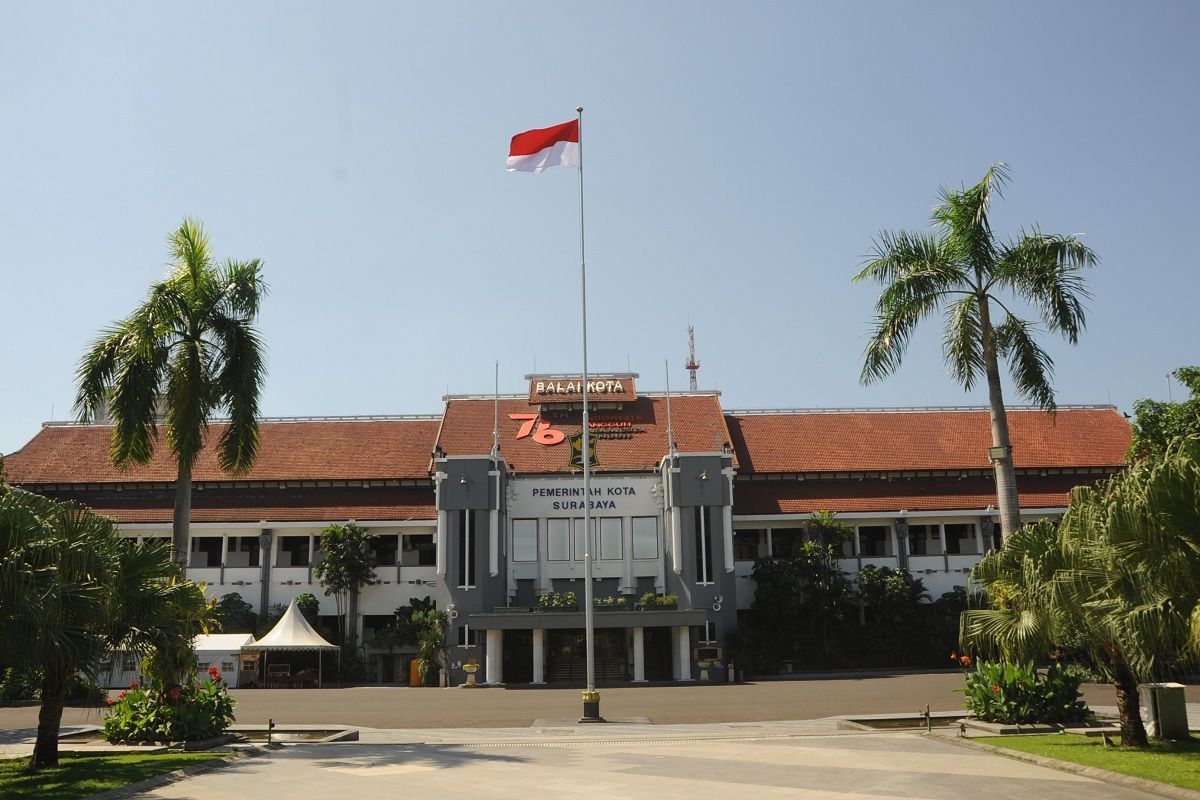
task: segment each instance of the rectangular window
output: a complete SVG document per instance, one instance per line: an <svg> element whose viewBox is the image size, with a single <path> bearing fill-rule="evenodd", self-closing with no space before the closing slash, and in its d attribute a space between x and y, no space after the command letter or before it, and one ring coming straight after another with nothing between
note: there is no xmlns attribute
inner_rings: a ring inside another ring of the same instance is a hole
<svg viewBox="0 0 1200 800"><path fill-rule="evenodd" d="M939 526L935 524L929 525L909 525L909 551L911 555L942 555Z"/></svg>
<svg viewBox="0 0 1200 800"><path fill-rule="evenodd" d="M467 647L475 644L475 637L468 624L464 624L457 628L457 645L461 647Z"/></svg>
<svg viewBox="0 0 1200 800"><path fill-rule="evenodd" d="M777 528L771 530L771 558L788 558L798 554L804 539L804 528Z"/></svg>
<svg viewBox="0 0 1200 800"><path fill-rule="evenodd" d="M884 557L890 555L890 526L858 526L859 554L864 557Z"/></svg>
<svg viewBox="0 0 1200 800"><path fill-rule="evenodd" d="M309 558L310 536L285 536L279 538L279 549L276 567L304 567L309 566Z"/></svg>
<svg viewBox="0 0 1200 800"><path fill-rule="evenodd" d="M383 535L370 537L370 545L374 554L376 564L382 566L394 565L398 563L399 535Z"/></svg>
<svg viewBox="0 0 1200 800"><path fill-rule="evenodd" d="M707 523L707 510L703 507L695 507L696 563L697 584L709 584L713 582L713 574L711 536Z"/></svg>
<svg viewBox="0 0 1200 800"><path fill-rule="evenodd" d="M978 550L977 546L975 524L948 524L944 525L947 554L977 554Z"/></svg>
<svg viewBox="0 0 1200 800"><path fill-rule="evenodd" d="M537 560L538 556L537 538L538 532L538 524L536 519L514 519L512 525L512 557L514 562L533 562Z"/></svg>
<svg viewBox="0 0 1200 800"><path fill-rule="evenodd" d="M635 517L632 521L632 543L634 559L656 559L658 555L658 517Z"/></svg>
<svg viewBox="0 0 1200 800"><path fill-rule="evenodd" d="M578 518L573 520L573 529L574 533L573 540L573 559L579 561L585 560L585 543L583 533L583 519ZM591 548L590 553L594 559L595 551L596 518L590 518Z"/></svg>
<svg viewBox="0 0 1200 800"><path fill-rule="evenodd" d="M760 530L742 530L734 532L734 556L736 561L753 561L759 558L759 549L762 536Z"/></svg>
<svg viewBox="0 0 1200 800"><path fill-rule="evenodd" d="M196 554L190 564L194 567L219 567L222 563L222 540L214 537L198 537L192 539L192 551Z"/></svg>
<svg viewBox="0 0 1200 800"><path fill-rule="evenodd" d="M474 549L475 532L471 528L471 511L459 511L459 518L458 557L459 579L458 588L474 588L474 562L475 558Z"/></svg>
<svg viewBox="0 0 1200 800"><path fill-rule="evenodd" d="M404 566L434 566L436 562L436 546L433 534L411 534L404 537L405 543L402 549L401 559Z"/></svg>
<svg viewBox="0 0 1200 800"><path fill-rule="evenodd" d="M604 560L619 560L623 558L623 526L621 518L601 518L600 523L600 557Z"/></svg>
<svg viewBox="0 0 1200 800"><path fill-rule="evenodd" d="M547 558L551 561L570 561L570 520L561 518L554 518L547 521Z"/></svg>

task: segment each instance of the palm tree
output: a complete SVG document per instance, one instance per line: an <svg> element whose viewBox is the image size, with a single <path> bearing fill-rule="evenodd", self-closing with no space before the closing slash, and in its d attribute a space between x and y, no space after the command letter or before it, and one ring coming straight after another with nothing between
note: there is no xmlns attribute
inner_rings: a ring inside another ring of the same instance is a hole
<svg viewBox="0 0 1200 800"><path fill-rule="evenodd" d="M78 366L76 409L80 421L91 421L106 407L115 425L108 454L116 467L147 463L153 457L160 414L165 418L167 446L178 464L172 538L175 560L187 565L192 471L205 440L208 425L218 412L229 416L218 443L217 458L222 470L242 475L251 468L258 448L258 398L265 377L264 348L253 324L266 291L258 260L215 265L206 234L199 222L187 218L168 240L173 263L168 277L152 286L148 298L132 314L102 332Z"/></svg>
<svg viewBox="0 0 1200 800"><path fill-rule="evenodd" d="M1148 744L1139 709L1138 682L1159 679L1175 662L1193 659L1200 653L1200 515L1194 500L1200 495L1200 441L1182 441L1156 462L1138 464L1099 488L1085 487L1074 490L1070 507L1059 525L1044 521L1020 530L976 565L971 578L986 594L990 608L968 610L962 615L961 643L1011 661L1043 658L1058 646L1070 643L1087 651L1114 685L1124 745L1142 747Z"/></svg>
<svg viewBox="0 0 1200 800"><path fill-rule="evenodd" d="M75 504L57 501L0 484L0 615L0 650L20 664L42 670L41 705L31 770L58 765L58 735L69 682L75 674L96 675L102 655L114 649L143 655L158 647L174 651L190 646L194 630L179 620L182 609L196 610L205 606L202 586L183 580L167 548L161 545L136 545L132 539L122 538L114 522Z"/></svg>
<svg viewBox="0 0 1200 800"><path fill-rule="evenodd" d="M1017 315L1011 305L1014 298L1032 306L1047 328L1075 344L1085 324L1083 300L1089 297L1080 273L1097 262L1096 255L1073 235L1045 234L1036 228L1011 242L997 242L987 217L993 194L998 196L1009 175L1007 164L995 163L976 186L960 190L942 189L932 216L935 232L882 232L875 241L873 255L853 281L874 280L884 287L876 303L876 325L866 349L861 381L868 385L898 370L916 325L935 312L944 312L943 356L956 380L969 392L983 375L988 388L994 464L1002 528L1006 535L1018 530L1020 519L1010 439L1000 380L999 359L1007 358L1018 394L1046 411L1055 410L1051 356L1034 340L1035 325Z"/></svg>

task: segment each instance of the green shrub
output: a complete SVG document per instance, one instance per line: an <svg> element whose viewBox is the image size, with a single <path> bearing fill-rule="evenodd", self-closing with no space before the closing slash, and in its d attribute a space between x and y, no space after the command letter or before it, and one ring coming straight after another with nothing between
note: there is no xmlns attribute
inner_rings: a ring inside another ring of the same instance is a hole
<svg viewBox="0 0 1200 800"><path fill-rule="evenodd" d="M644 608L670 608L677 607L678 603L678 596L674 594L657 595L651 592L647 592L640 597L640 605Z"/></svg>
<svg viewBox="0 0 1200 800"><path fill-rule="evenodd" d="M0 706L14 705L18 703L31 702L40 700L40 689L42 677L40 670L32 667L9 667L0 672Z"/></svg>
<svg viewBox="0 0 1200 800"><path fill-rule="evenodd" d="M1031 663L1018 664L979 661L974 672L966 674L965 705L972 715L984 721L1012 724L1079 722L1092 716L1086 705L1080 698L1080 679L1065 672L1057 666L1052 666L1043 674L1038 672Z"/></svg>
<svg viewBox="0 0 1200 800"><path fill-rule="evenodd" d="M538 596L538 607L542 609L565 610L578 610L578 605L575 593L571 591L565 592L552 592Z"/></svg>
<svg viewBox="0 0 1200 800"><path fill-rule="evenodd" d="M619 595L604 597L594 597L593 600L594 607L598 608L613 609L627 609L627 603L626 597Z"/></svg>
<svg viewBox="0 0 1200 800"><path fill-rule="evenodd" d="M209 668L207 680L188 686L172 687L164 691L151 690L135 682L111 703L110 712L104 723L104 737L111 743L123 742L138 743L203 740L222 733L234 719L233 710L235 702L228 692L217 669Z"/></svg>

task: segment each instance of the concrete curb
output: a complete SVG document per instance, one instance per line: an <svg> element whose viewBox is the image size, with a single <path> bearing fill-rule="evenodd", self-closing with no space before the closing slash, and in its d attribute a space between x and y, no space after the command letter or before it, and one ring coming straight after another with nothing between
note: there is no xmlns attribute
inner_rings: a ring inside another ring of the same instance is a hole
<svg viewBox="0 0 1200 800"><path fill-rule="evenodd" d="M81 800L124 800L186 778L223 768L249 758L259 756L270 752L264 747L240 749L224 758L192 766L155 776L120 787L88 796Z"/></svg>
<svg viewBox="0 0 1200 800"><path fill-rule="evenodd" d="M1079 775L1097 780L1143 791L1177 800L1200 800L1200 792L1155 781L1038 755L1026 753L976 741L967 738L941 736L945 740L961 746L978 749L1008 758Z"/></svg>

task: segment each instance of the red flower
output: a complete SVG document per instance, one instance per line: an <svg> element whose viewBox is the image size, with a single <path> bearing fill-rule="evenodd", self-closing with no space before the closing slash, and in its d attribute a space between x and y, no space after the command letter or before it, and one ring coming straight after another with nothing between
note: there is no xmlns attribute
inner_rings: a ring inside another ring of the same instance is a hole
<svg viewBox="0 0 1200 800"><path fill-rule="evenodd" d="M208 670L208 674L214 681L220 679L220 671L215 665L211 665Z"/></svg>
<svg viewBox="0 0 1200 800"><path fill-rule="evenodd" d="M972 662L970 656L966 655L962 655L959 659L960 664L964 667L970 667Z"/></svg>
<svg viewBox="0 0 1200 800"><path fill-rule="evenodd" d="M112 698L106 698L105 701L106 705L110 706L113 705L114 700L113 702Z"/></svg>
<svg viewBox="0 0 1200 800"><path fill-rule="evenodd" d="M173 687L168 691L168 698L174 701L174 700L178 700L181 695L179 688Z"/></svg>
<svg viewBox="0 0 1200 800"><path fill-rule="evenodd" d="M998 685L993 685L992 687L992 691L996 693L1000 693L1001 689L1002 688Z"/></svg>
<svg viewBox="0 0 1200 800"><path fill-rule="evenodd" d="M953 661L957 661L958 659L957 653L952 651L950 655L950 660Z"/></svg>
<svg viewBox="0 0 1200 800"><path fill-rule="evenodd" d="M137 689L139 688L139 684L137 680L133 680L128 688L132 689Z"/></svg>
<svg viewBox="0 0 1200 800"><path fill-rule="evenodd" d="M128 693L127 691L122 691L117 697L117 701L123 700L127 697Z"/></svg>

